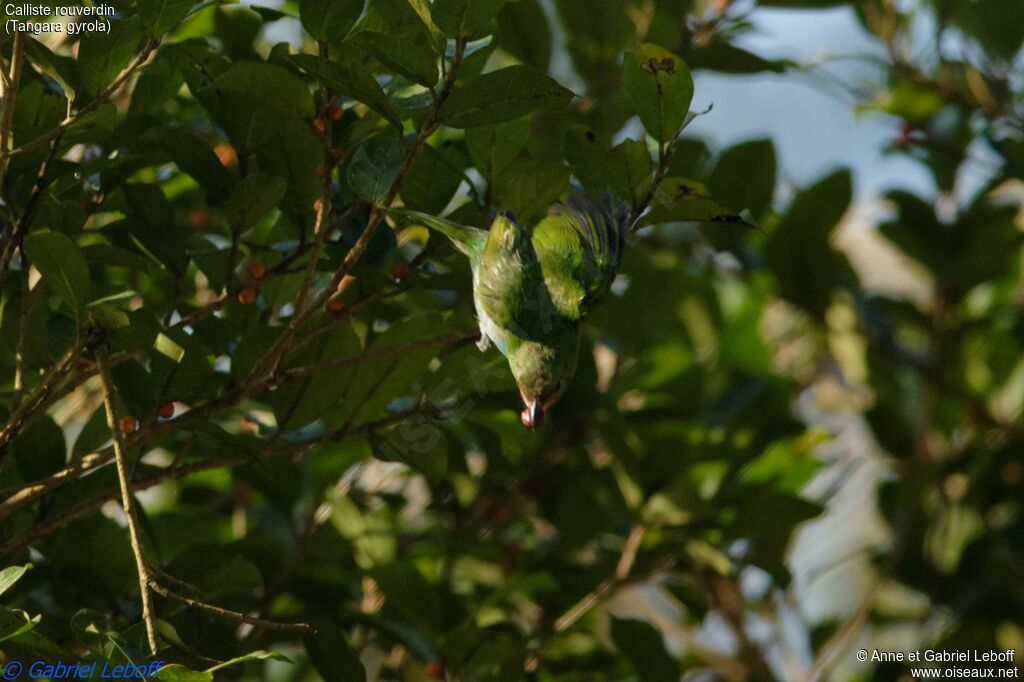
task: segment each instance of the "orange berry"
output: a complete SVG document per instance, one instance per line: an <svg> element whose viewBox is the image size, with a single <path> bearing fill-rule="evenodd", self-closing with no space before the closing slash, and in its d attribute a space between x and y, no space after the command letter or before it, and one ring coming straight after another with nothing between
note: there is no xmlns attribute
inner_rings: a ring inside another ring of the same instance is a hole
<svg viewBox="0 0 1024 682"><path fill-rule="evenodd" d="M337 289L340 293L350 289L358 283L358 279L354 276L350 275L345 275L341 280L338 285Z"/></svg>
<svg viewBox="0 0 1024 682"><path fill-rule="evenodd" d="M326 134L326 125L322 119L318 118L312 122L312 129L315 134L322 137Z"/></svg>
<svg viewBox="0 0 1024 682"><path fill-rule="evenodd" d="M250 275L256 280L260 280L264 278L266 274L266 269L264 265L258 262L250 263L248 270Z"/></svg>
<svg viewBox="0 0 1024 682"><path fill-rule="evenodd" d="M253 286L246 286L239 290L237 296L237 300L244 305L250 305L254 303L256 299L256 292Z"/></svg>
<svg viewBox="0 0 1024 682"><path fill-rule="evenodd" d="M410 266L404 262L400 262L395 264L391 272L391 278L397 281L401 281L408 277L411 271Z"/></svg>
<svg viewBox="0 0 1024 682"><path fill-rule="evenodd" d="M126 416L120 418L118 426L121 433L124 434L130 434L135 432L138 428L138 422L134 417Z"/></svg>
<svg viewBox="0 0 1024 682"><path fill-rule="evenodd" d="M427 675L435 679L444 679L445 673L444 665L440 661L434 660L427 663L425 667L425 671Z"/></svg>
<svg viewBox="0 0 1024 682"><path fill-rule="evenodd" d="M189 215L188 222L193 229L201 231L207 228L209 221L209 212L203 208L198 208L191 211Z"/></svg>
<svg viewBox="0 0 1024 682"><path fill-rule="evenodd" d="M344 302L339 298L332 298L327 302L326 307L327 310L330 314L335 315L340 314L344 310L345 306Z"/></svg>
<svg viewBox="0 0 1024 682"><path fill-rule="evenodd" d="M236 150L230 145L226 143L220 143L215 146L214 151L215 154L224 167L229 168L235 168L238 164L238 158Z"/></svg>
<svg viewBox="0 0 1024 682"><path fill-rule="evenodd" d="M175 410L173 402L166 402L160 406L158 410L158 414L159 418L164 419L169 419L173 417Z"/></svg>
<svg viewBox="0 0 1024 682"><path fill-rule="evenodd" d="M328 115L330 116L331 120L337 122L342 118L343 112L341 106L336 103L330 105L328 109Z"/></svg>

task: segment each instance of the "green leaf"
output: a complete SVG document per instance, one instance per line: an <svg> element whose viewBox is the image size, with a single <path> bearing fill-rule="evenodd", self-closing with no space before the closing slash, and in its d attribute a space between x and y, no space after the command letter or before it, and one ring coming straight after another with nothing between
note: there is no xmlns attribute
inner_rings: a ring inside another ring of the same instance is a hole
<svg viewBox="0 0 1024 682"><path fill-rule="evenodd" d="M597 136L593 129L580 125L574 125L567 129L562 138L562 151L565 158L572 168L573 174L592 196L602 196L607 190L611 169L608 159L609 149Z"/></svg>
<svg viewBox="0 0 1024 682"><path fill-rule="evenodd" d="M186 17L194 4L194 0L138 0L137 4L140 18L151 36L159 37L174 27Z"/></svg>
<svg viewBox="0 0 1024 682"><path fill-rule="evenodd" d="M551 59L552 39L551 31L547 17L537 0L517 0L507 3L497 17L499 29L499 44L502 49L524 63L544 71L549 68Z"/></svg>
<svg viewBox="0 0 1024 682"><path fill-rule="evenodd" d="M470 36L486 25L502 8L507 0L436 0L433 5L432 10L433 17L438 26L450 36Z"/></svg>
<svg viewBox="0 0 1024 682"><path fill-rule="evenodd" d="M131 233L142 247L154 258L167 266L176 273L184 272L187 262L182 228L175 222L173 208L160 187L154 184L125 184L123 190L127 205L126 212L128 216Z"/></svg>
<svg viewBox="0 0 1024 682"><path fill-rule="evenodd" d="M195 671L187 668L180 664L171 664L161 667L157 672L154 679L164 682L213 682L214 678L211 672L205 671Z"/></svg>
<svg viewBox="0 0 1024 682"><path fill-rule="evenodd" d="M673 222L725 222L747 224L738 214L707 197L707 193L703 186L698 183L680 178L667 178L659 185L651 204L651 209L643 218L641 222L646 225Z"/></svg>
<svg viewBox="0 0 1024 682"><path fill-rule="evenodd" d="M537 69L524 65L516 65L497 70L474 78L461 88L454 91L442 107L441 116L446 125L457 128L467 128L512 120L534 111L562 109L572 100L573 93Z"/></svg>
<svg viewBox="0 0 1024 682"><path fill-rule="evenodd" d="M623 67L623 80L625 88L647 132L660 142L668 142L676 137L686 121L694 90L691 75L685 63L676 55L658 46L647 43L638 46L624 57Z"/></svg>
<svg viewBox="0 0 1024 682"><path fill-rule="evenodd" d="M27 481L38 480L64 468L67 454L63 431L49 415L44 414L32 421L13 443L12 452L22 478Z"/></svg>
<svg viewBox="0 0 1024 682"><path fill-rule="evenodd" d="M291 58L292 62L311 75L319 79L336 93L363 103L381 115L399 131L403 129L402 122L379 84L365 66L353 61L325 61L313 55L296 55Z"/></svg>
<svg viewBox="0 0 1024 682"><path fill-rule="evenodd" d="M345 393L355 370L354 364L334 368L284 384L275 391L271 400L279 428L283 431L291 430L311 423L332 407ZM360 341L350 325L340 325L329 334L314 342L311 349L298 355L295 365L307 365L319 363L331 359L357 355L360 350Z"/></svg>
<svg viewBox="0 0 1024 682"><path fill-rule="evenodd" d="M304 119L312 119L316 113L312 95L308 87L301 79L283 67L273 64L258 62L238 61L216 78L214 85L219 91L241 93Z"/></svg>
<svg viewBox="0 0 1024 682"><path fill-rule="evenodd" d="M363 7L363 0L299 0L299 12L303 27L314 39L334 43L343 40L358 18Z"/></svg>
<svg viewBox="0 0 1024 682"><path fill-rule="evenodd" d="M422 416L418 418L412 417L399 424L372 433L369 440L376 457L381 460L402 462L424 475L429 482L436 485L442 481L448 469L448 456L449 444L443 431L430 423L427 417Z"/></svg>
<svg viewBox="0 0 1024 682"><path fill-rule="evenodd" d="M23 244L27 257L39 271L45 284L60 296L75 313L80 313L91 296L91 281L88 266L78 246L67 236L59 232L42 231L31 233L25 237Z"/></svg>
<svg viewBox="0 0 1024 682"><path fill-rule="evenodd" d="M737 144L721 153L708 179L708 189L713 197L739 210L748 209L753 216L761 216L769 206L775 190L776 174L776 158L774 146L770 139L762 139Z"/></svg>
<svg viewBox="0 0 1024 682"><path fill-rule="evenodd" d="M163 130L165 138L165 147L180 170L191 176L208 192L211 199L218 203L224 201L234 180L231 173L219 160L211 148L202 138L183 128L168 127Z"/></svg>
<svg viewBox="0 0 1024 682"><path fill-rule="evenodd" d="M253 661L262 661L271 660L292 663L291 659L284 655L276 652L270 652L261 650L257 650L231 659L207 669L206 673L212 673L233 666Z"/></svg>
<svg viewBox="0 0 1024 682"><path fill-rule="evenodd" d="M0 594L4 593L12 586L29 570L34 566L30 563L20 566L10 566L0 571Z"/></svg>
<svg viewBox="0 0 1024 682"><path fill-rule="evenodd" d="M680 677L681 670L679 665L666 651L663 637L660 631L650 624L644 621L613 618L611 626L611 636L617 648L627 657L639 674L639 678L645 682L676 682Z"/></svg>
<svg viewBox="0 0 1024 682"><path fill-rule="evenodd" d="M571 172L569 168L561 164L525 164L507 172L499 193L501 208L512 212L520 222L527 221L534 216L541 213L568 190Z"/></svg>
<svg viewBox="0 0 1024 682"><path fill-rule="evenodd" d="M429 145L424 145L402 183L401 194L405 206L434 214L440 213L448 204L463 181L463 177L460 166L465 166L465 155L458 152L453 146L445 145L439 149Z"/></svg>
<svg viewBox="0 0 1024 682"><path fill-rule="evenodd" d="M343 632L333 624L327 623L315 623L316 634L308 635L304 638L306 651L316 670L325 682L366 682L366 672L356 653L349 644Z"/></svg>
<svg viewBox="0 0 1024 682"><path fill-rule="evenodd" d="M832 290L841 284L849 274L846 258L833 248L830 242L830 235L849 206L852 195L850 171L842 170L829 175L803 191L796 197L765 245L765 262L769 270L776 276L781 294L818 317L823 315L830 300Z"/></svg>
<svg viewBox="0 0 1024 682"><path fill-rule="evenodd" d="M0 606L0 642L7 640L32 630L42 617L38 616L32 617L24 611L19 609L10 609L6 607Z"/></svg>
<svg viewBox="0 0 1024 682"><path fill-rule="evenodd" d="M608 172L612 184L621 197L629 201L634 206L639 204L643 195L652 182L653 164L650 153L645 143L631 139L627 139L610 150L608 160Z"/></svg>
<svg viewBox="0 0 1024 682"><path fill-rule="evenodd" d="M400 139L395 135L387 134L373 137L363 142L356 151L346 170L346 178L355 193L368 202L376 203L385 197L396 178L403 159L403 152Z"/></svg>
<svg viewBox="0 0 1024 682"><path fill-rule="evenodd" d="M140 51L144 35L143 27L137 15L128 18L111 21L111 33L97 32L87 32L80 41L77 62L83 84L88 93L94 95L99 93L113 81Z"/></svg>
<svg viewBox="0 0 1024 682"><path fill-rule="evenodd" d="M522 118L492 125L475 127L466 131L466 141L471 159L475 167L489 183L493 183L500 172L504 170L526 146L530 136L530 122L528 118Z"/></svg>
<svg viewBox="0 0 1024 682"><path fill-rule="evenodd" d="M257 173L248 176L238 183L231 192L226 204L230 225L244 231L254 226L262 218L279 204L287 189L286 181L278 177Z"/></svg>
<svg viewBox="0 0 1024 682"><path fill-rule="evenodd" d="M368 0L366 7L346 39L346 43L366 49L384 64L421 85L432 86L438 81L437 60L441 53L441 41L429 19L429 12L423 0Z"/></svg>

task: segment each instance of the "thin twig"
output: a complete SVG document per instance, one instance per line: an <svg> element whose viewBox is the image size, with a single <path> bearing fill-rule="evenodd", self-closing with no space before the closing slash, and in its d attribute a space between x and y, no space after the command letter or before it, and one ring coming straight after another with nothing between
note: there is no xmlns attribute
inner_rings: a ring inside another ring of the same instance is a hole
<svg viewBox="0 0 1024 682"><path fill-rule="evenodd" d="M304 623L291 623L268 620L215 606L205 602L182 595L162 585L154 579L149 578L149 587L155 592L164 597L178 601L189 607L226 619L270 630L290 632L298 632L304 634L315 634L315 629Z"/></svg>
<svg viewBox="0 0 1024 682"><path fill-rule="evenodd" d="M27 39L24 32L15 32L10 70L5 79L3 90L2 110L0 110L0 192L3 192L4 184L8 162L7 153L11 140L11 130L16 100L20 83L20 79L25 57L25 43Z"/></svg>
<svg viewBox="0 0 1024 682"><path fill-rule="evenodd" d="M139 580L142 615L151 652L155 656L158 651L155 617L153 613L152 599L149 587L151 583L143 551L143 544L127 467L127 458L123 436L114 400L114 389L107 360L106 350L101 348L96 351L103 391L107 422L113 436L113 446L123 507L126 516L130 542L135 557Z"/></svg>

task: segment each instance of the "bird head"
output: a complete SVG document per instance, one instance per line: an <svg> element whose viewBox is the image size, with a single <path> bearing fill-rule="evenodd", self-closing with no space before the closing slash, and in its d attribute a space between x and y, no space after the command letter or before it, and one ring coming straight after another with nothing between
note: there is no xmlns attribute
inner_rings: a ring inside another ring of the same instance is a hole
<svg viewBox="0 0 1024 682"><path fill-rule="evenodd" d="M523 425L532 429L541 427L546 412L563 394L576 369L579 343L578 335L555 335L551 342L524 341L515 351L509 354L509 364L524 404L520 417Z"/></svg>

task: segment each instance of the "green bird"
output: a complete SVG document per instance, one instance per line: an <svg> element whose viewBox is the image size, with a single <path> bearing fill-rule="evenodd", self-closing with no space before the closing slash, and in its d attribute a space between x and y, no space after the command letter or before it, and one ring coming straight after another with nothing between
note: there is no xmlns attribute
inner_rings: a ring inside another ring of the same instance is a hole
<svg viewBox="0 0 1024 682"><path fill-rule="evenodd" d="M524 404L520 420L529 428L540 427L546 410L560 398L577 368L581 337L581 325L594 310L609 289L621 265L627 229L626 215L588 199L572 198L567 205L557 204L529 230L507 214L496 215L488 230L458 224L420 212L397 209L396 213L448 236L457 249L469 257L473 280L473 297L481 334L478 346L485 351L492 343L507 359Z"/></svg>

